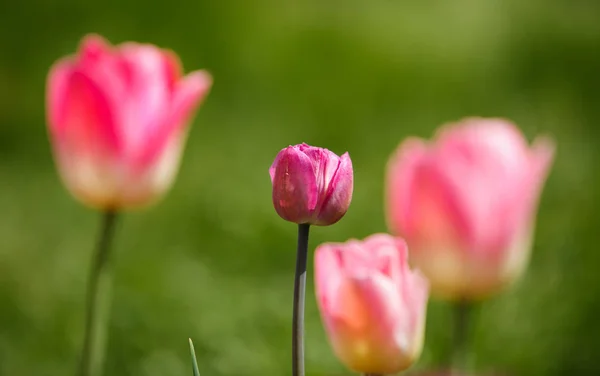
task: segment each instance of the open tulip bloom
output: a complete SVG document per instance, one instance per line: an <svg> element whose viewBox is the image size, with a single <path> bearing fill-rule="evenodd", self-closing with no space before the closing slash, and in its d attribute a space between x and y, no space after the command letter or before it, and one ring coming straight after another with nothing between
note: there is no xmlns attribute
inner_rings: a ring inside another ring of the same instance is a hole
<svg viewBox="0 0 600 376"><path fill-rule="evenodd" d="M309 229L311 225L326 226L338 222L345 214L351 202L353 190L353 174L352 163L347 152L340 157L326 149L301 144L294 146L290 146L280 151L269 170L272 184L272 201L275 209L282 219L298 224L298 236L296 269L294 283L292 338L292 364L293 376L304 376L304 312Z"/></svg>
<svg viewBox="0 0 600 376"><path fill-rule="evenodd" d="M163 196L171 185L176 175L187 134L187 130L194 113L212 86L212 77L206 71L196 71L182 77L180 62L175 54L152 45L129 42L113 47L98 35L85 36L78 53L55 62L49 73L47 84L47 108L49 133L56 164L65 187L80 201L104 212L104 223L91 271L86 312L86 326L80 375L97 375L101 373L105 320L108 307L106 303L110 282L108 255L117 211L146 206Z"/></svg>
<svg viewBox="0 0 600 376"><path fill-rule="evenodd" d="M413 138L405 140L389 160L387 172L387 201L385 206L390 231L405 238L411 250L410 261L426 275L431 284L432 295L458 302L455 351L461 351L465 335L466 311L469 302L486 298L517 279L525 270L529 257L539 197L553 160L554 144L550 139L539 136L530 147L517 127L508 121L499 119L467 118L458 123L443 126L433 142Z"/></svg>
<svg viewBox="0 0 600 376"><path fill-rule="evenodd" d="M317 300L325 328L336 355L349 369L369 375L393 374L408 369L418 358L422 350L428 295L428 281L417 271L411 271L408 265L408 249L403 239L384 234L374 234L362 241L352 240L345 243L326 243L319 246L315 253L315 283Z"/></svg>
<svg viewBox="0 0 600 376"><path fill-rule="evenodd" d="M95 34L84 39L76 56L67 57L54 64L48 76L47 105L49 132L58 169L65 185L74 196L87 205L104 210L118 210L147 205L162 196L171 185L177 172L187 133L187 127L193 114L210 89L212 82L211 76L206 71L196 71L182 78L179 60L174 53L149 45L127 43L114 47Z"/></svg>

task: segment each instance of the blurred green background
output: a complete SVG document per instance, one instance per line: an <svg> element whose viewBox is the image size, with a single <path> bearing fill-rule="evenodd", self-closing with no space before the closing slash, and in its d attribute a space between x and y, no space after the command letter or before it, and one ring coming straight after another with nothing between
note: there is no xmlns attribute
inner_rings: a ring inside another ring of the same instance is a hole
<svg viewBox="0 0 600 376"><path fill-rule="evenodd" d="M600 340L600 254L597 249L600 193L598 171L600 123L600 2L592 0L453 0L394 1L390 0L221 0L120 1L35 0L0 4L0 347L0 375L72 375L81 339L85 280L99 221L98 214L75 203L60 184L52 162L46 133L44 95L46 74L53 61L74 51L82 35L96 31L115 43L130 40L155 43L179 52L187 70L206 68L215 76L215 87L195 120L178 180L169 195L154 208L126 215L119 226L115 252L116 276L106 376L137 375L160 376L191 374L187 337L194 339L203 376L290 375L290 327L296 227L280 219L272 209L268 167L281 147L302 142L350 152L355 168L355 196L347 216L335 226L313 229L309 246L385 231L382 202L384 166L389 154L406 135L430 136L438 125L470 115L509 117L519 124L530 140L538 133L550 133L558 142L558 156L542 198L531 267L515 287L483 305L478 314L471 361L478 370L501 369L516 375L598 375ZM307 301L307 371L309 375L349 375L330 350L315 307L311 265ZM445 303L430 302L425 350L415 369L437 368L443 363L450 344L451 311Z"/></svg>

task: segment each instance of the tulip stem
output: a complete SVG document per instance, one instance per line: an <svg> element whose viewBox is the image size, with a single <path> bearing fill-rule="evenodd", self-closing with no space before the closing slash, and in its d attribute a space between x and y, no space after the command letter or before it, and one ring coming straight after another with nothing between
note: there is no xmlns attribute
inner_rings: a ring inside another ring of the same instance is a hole
<svg viewBox="0 0 600 376"><path fill-rule="evenodd" d="M114 233L117 216L115 211L109 210L103 213L100 233L94 253L87 287L85 327L80 366L78 374L82 376L101 376L106 342L106 336L109 313L112 279L109 257L110 249Z"/></svg>
<svg viewBox="0 0 600 376"><path fill-rule="evenodd" d="M467 300L463 299L455 303L454 310L454 328L453 349L452 368L454 372L465 372L467 368L469 349L469 345L470 323L472 307L471 303Z"/></svg>
<svg viewBox="0 0 600 376"><path fill-rule="evenodd" d="M298 224L298 231L297 254L294 287L293 316L292 341L292 360L293 376L304 376L304 321L305 299L308 246L310 224Z"/></svg>

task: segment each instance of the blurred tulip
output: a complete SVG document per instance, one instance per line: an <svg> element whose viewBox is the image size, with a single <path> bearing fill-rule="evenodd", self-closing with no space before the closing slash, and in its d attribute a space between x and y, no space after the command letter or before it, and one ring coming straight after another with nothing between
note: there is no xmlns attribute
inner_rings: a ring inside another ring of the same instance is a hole
<svg viewBox="0 0 600 376"><path fill-rule="evenodd" d="M518 277L526 266L529 256L539 196L553 159L554 145L551 140L539 137L530 148L516 125L500 119L469 118L442 128L435 141L429 144L419 139L409 139L402 143L388 163L387 176L387 199L386 208L389 228L394 233L404 236L411 249L411 262L427 276L431 284L432 294L445 298L467 300L482 298L497 291Z"/></svg>
<svg viewBox="0 0 600 376"><path fill-rule="evenodd" d="M278 214L285 220L296 223L326 226L336 223L345 215L351 202L353 189L353 174L352 163L348 153L344 153L341 157L326 149L301 144L294 146L290 146L280 151L269 170L273 187L273 204Z"/></svg>
<svg viewBox="0 0 600 376"><path fill-rule="evenodd" d="M375 234L361 241L351 240L345 243L327 243L318 247L315 255L316 291L318 303L326 330L336 355L352 370L368 374L389 374L398 372L411 366L419 356L422 349L428 292L428 283L421 273L409 270L407 248L404 240L385 234Z"/></svg>
<svg viewBox="0 0 600 376"><path fill-rule="evenodd" d="M64 184L77 199L93 207L108 210L114 210L146 205L163 195L171 185L177 172L187 133L187 127L196 109L207 94L212 84L212 77L206 71L196 71L182 78L180 63L175 54L148 44L125 43L115 47L111 46L99 36L90 35L84 38L77 55L58 60L50 71L47 84L47 110L50 136L57 165Z"/></svg>

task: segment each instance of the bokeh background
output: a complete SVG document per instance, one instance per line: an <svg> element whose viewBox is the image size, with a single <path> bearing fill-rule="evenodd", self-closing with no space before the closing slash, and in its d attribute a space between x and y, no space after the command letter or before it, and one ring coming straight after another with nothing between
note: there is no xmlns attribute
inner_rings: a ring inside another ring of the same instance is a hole
<svg viewBox="0 0 600 376"><path fill-rule="evenodd" d="M31 0L0 3L0 375L69 375L74 371L81 337L85 280L99 221L98 215L70 198L57 178L47 140L44 97L46 73L55 60L74 51L82 35L96 31L115 43L130 40L155 43L179 52L187 70L205 68L215 75L215 87L195 120L178 180L169 195L156 207L124 216L118 230L114 261L116 276L106 375L184 376L191 373L187 337L194 338L202 375L282 375L290 373L290 327L296 227L280 219L272 209L268 168L277 152L286 145L305 142L352 154L355 170L355 196L347 216L333 227L312 229L310 249L325 241L340 241L386 230L383 213L383 180L386 158L406 135L431 136L437 125L471 115L508 117L519 124L529 139L543 132L556 138L559 152L542 198L531 265L521 282L478 309L471 362L479 370L501 369L516 375L599 375L600 323L599 183L600 87L600 2L592 0L430 0L426 1L374 0L221 0L119 1ZM319 317L309 276L307 303L307 371L309 375L349 375L330 351ZM430 302L425 349L416 369L436 368L443 364L450 345L451 310L447 303Z"/></svg>

